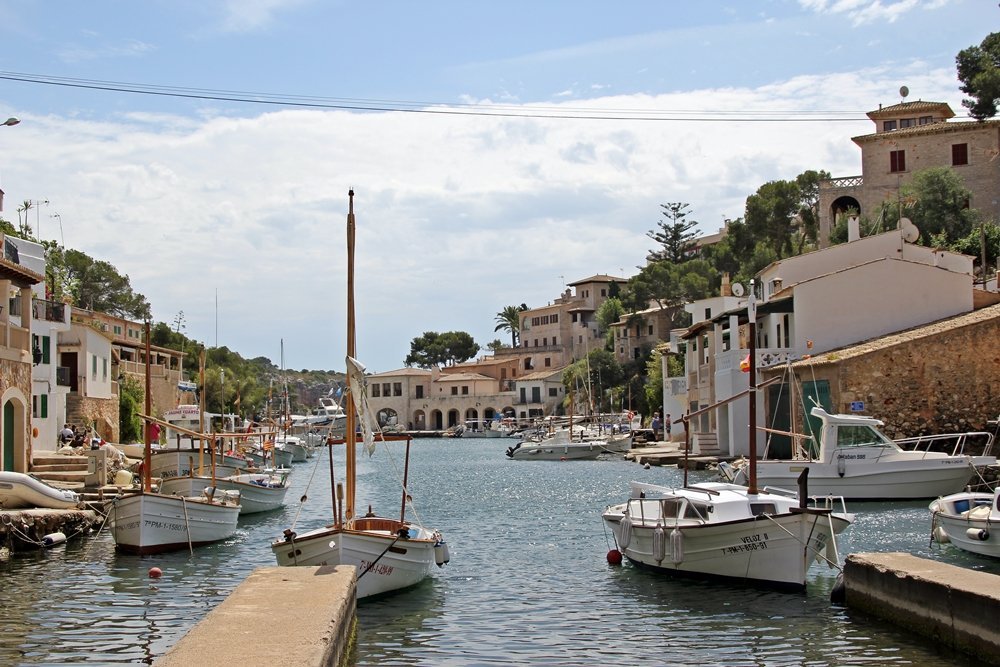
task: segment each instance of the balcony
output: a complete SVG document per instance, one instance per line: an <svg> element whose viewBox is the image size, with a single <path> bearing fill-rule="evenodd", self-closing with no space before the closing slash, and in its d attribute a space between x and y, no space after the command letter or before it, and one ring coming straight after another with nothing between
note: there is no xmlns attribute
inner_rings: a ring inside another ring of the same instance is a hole
<svg viewBox="0 0 1000 667"><path fill-rule="evenodd" d="M67 309L64 303L38 299L33 299L33 316L35 320L59 323L66 323L66 315Z"/></svg>
<svg viewBox="0 0 1000 667"><path fill-rule="evenodd" d="M822 189L845 189L861 187L863 184L863 176L853 176L849 177L846 177L824 180L819 183Z"/></svg>

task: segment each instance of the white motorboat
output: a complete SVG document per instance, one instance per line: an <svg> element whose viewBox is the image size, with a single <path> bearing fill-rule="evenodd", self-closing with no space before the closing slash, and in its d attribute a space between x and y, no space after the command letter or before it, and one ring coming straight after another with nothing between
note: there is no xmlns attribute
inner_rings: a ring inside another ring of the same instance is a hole
<svg viewBox="0 0 1000 667"><path fill-rule="evenodd" d="M798 492L759 489L755 466L749 468L749 487L715 482L688 484L686 465L683 486L678 488L631 482L628 500L606 508L601 517L612 532L618 548L612 562L624 555L632 564L661 573L734 581L791 590L804 590L809 567L819 559L839 567L836 537L855 520L848 514L842 498L810 499L807 490L808 470L798 477ZM756 459L756 368L751 364L749 380L749 423L751 462ZM748 313L749 359L756 359L755 303L751 286ZM685 423L716 407L718 403L684 415ZM685 451L690 451L690 442L685 442Z"/></svg>
<svg viewBox="0 0 1000 667"><path fill-rule="evenodd" d="M214 480L210 477L200 476L184 476L167 478L161 482L159 491L165 495L197 496L202 495L207 488L215 488L221 491L235 491L239 493L241 509L240 515L246 515L274 510L283 506L288 486L288 469L238 474Z"/></svg>
<svg viewBox="0 0 1000 667"><path fill-rule="evenodd" d="M286 435L275 437L275 447L289 453L293 463L298 462L304 462L311 457L311 446L303 439L297 436Z"/></svg>
<svg viewBox="0 0 1000 667"><path fill-rule="evenodd" d="M626 502L608 507L601 516L612 532L619 550L635 565L663 573L745 581L791 590L805 588L807 570L818 559L837 564L836 536L854 522L839 499L839 505L825 504L829 499L802 507L796 496L767 490L751 493L744 486L715 482L701 483L675 488L632 482L630 498Z"/></svg>
<svg viewBox="0 0 1000 667"><path fill-rule="evenodd" d="M1000 489L992 492L965 491L948 495L933 501L929 507L932 517L932 537L939 543L951 543L961 549L977 554L1000 558Z"/></svg>
<svg viewBox="0 0 1000 667"><path fill-rule="evenodd" d="M505 453L508 458L514 460L547 460L552 461L596 459L599 455L608 452L605 441L591 440L580 442L544 440L540 442L522 441L508 448Z"/></svg>
<svg viewBox="0 0 1000 667"><path fill-rule="evenodd" d="M236 532L240 506L237 492L216 491L214 496L205 494L197 497L178 496L147 492L117 497L108 508L110 526L118 551L143 555L192 548L231 537Z"/></svg>
<svg viewBox="0 0 1000 667"><path fill-rule="evenodd" d="M884 423L869 416L830 414L819 407L813 407L810 413L821 420L818 448L806 446L795 448L799 458L784 460L764 459L757 462L757 479L760 484L793 489L796 479L803 469L809 468L810 492L819 495L831 494L853 500L898 500L931 498L958 492L967 485L978 467L996 464L996 457L988 455L992 444L992 435L985 432L954 434L894 441L878 430ZM733 466L721 465L720 471L726 479L735 483L746 483L748 464ZM985 456L973 456L962 453L966 441L973 436L985 441ZM949 452L931 451L931 445L945 441L950 443ZM905 449L901 444L913 446L918 449Z"/></svg>
<svg viewBox="0 0 1000 667"><path fill-rule="evenodd" d="M67 509L79 507L81 497L75 492L65 489L56 488L31 475L10 471L0 471L0 510L26 508Z"/></svg>
<svg viewBox="0 0 1000 667"><path fill-rule="evenodd" d="M289 466L293 463L294 457L292 452L284 449L276 443L272 441L268 441L262 444L258 442L245 445L243 451L247 458L253 462L257 467L270 467L285 468Z"/></svg>
<svg viewBox="0 0 1000 667"><path fill-rule="evenodd" d="M346 492L341 503L333 488L334 520L332 524L298 534L293 527L285 530L283 538L272 542L271 547L279 566L348 564L358 567L357 595L359 599L403 589L418 583L427 577L436 563L440 567L449 560L448 548L439 532L406 520L406 508L413 505L408 480L410 436L394 437L382 435L378 444L381 452L388 456L391 452L388 441L406 441L406 451L402 482L402 504L398 518L375 517L370 511L363 517L355 517L356 473L356 411L364 438L365 449L370 455L376 451L374 412L368 404L364 368L355 358L354 285L353 279L355 223L351 190L347 227L347 372L349 383L346 414L345 465Z"/></svg>
<svg viewBox="0 0 1000 667"><path fill-rule="evenodd" d="M179 449L171 448L151 451L151 477L167 478L195 474L210 476L212 472L211 455L207 452L200 452L196 449ZM251 458L229 454L216 454L215 473L216 477L224 477L246 472L257 465Z"/></svg>

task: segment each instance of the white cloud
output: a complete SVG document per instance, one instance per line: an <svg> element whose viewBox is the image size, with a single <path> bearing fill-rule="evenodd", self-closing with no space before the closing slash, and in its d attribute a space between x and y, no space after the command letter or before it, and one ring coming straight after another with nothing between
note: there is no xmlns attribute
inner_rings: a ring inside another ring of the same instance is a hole
<svg viewBox="0 0 1000 667"><path fill-rule="evenodd" d="M742 216L745 197L769 180L792 178L806 169L825 169L836 175L860 174L860 156L850 137L872 131L864 112L885 101L894 102L899 80L904 77L916 97L949 101L956 107L953 71L915 63L909 66L796 78L755 89L735 88L658 95L610 96L585 102L606 111L683 109L725 112L855 110L858 121L814 123L594 121L285 110L245 118L133 115L102 124L69 117L20 115L24 123L2 135L4 154L18 156L16 166L5 164L2 183L8 202L49 198L49 210L60 214L67 245L116 265L151 302L156 320L169 321L183 309L190 335L209 344L225 345L248 357L263 355L275 360L283 337L288 368L342 368L344 349L344 234L348 188L356 189L359 357L375 372L401 366L411 340L425 331L465 330L482 345L503 335L494 332L495 314L508 304L544 305L560 294L563 284L596 273L633 274L652 244L644 234L660 221L660 203L685 200L705 233L717 231L725 217ZM58 238L56 220L41 220L42 238Z"/></svg>
<svg viewBox="0 0 1000 667"><path fill-rule="evenodd" d="M893 23L905 13L918 9L935 9L947 5L950 0L885 0L819 0L799 0L800 5L817 13L844 14L856 25L882 21L888 23Z"/></svg>
<svg viewBox="0 0 1000 667"><path fill-rule="evenodd" d="M266 28L274 19L276 14L304 4L307 0L226 0L224 7L223 29L227 31L236 32L247 32Z"/></svg>

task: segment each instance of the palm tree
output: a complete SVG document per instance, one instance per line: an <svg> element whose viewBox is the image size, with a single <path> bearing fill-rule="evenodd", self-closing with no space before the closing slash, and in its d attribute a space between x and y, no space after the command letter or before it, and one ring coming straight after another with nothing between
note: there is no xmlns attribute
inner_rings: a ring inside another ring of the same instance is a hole
<svg viewBox="0 0 1000 667"><path fill-rule="evenodd" d="M497 314L496 320L498 323L494 331L509 331L512 337L512 347L517 348L520 326L520 313L528 308L523 303L521 307L511 305L505 307L502 311Z"/></svg>

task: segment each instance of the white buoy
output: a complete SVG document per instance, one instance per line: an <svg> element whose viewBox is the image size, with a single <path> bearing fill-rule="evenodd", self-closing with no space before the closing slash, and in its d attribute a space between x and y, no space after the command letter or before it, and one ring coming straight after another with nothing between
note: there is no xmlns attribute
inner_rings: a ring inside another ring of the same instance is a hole
<svg viewBox="0 0 1000 667"><path fill-rule="evenodd" d="M628 547L631 540L632 532L632 524L628 515L625 515L620 522L620 530L619 545L623 551Z"/></svg>
<svg viewBox="0 0 1000 667"><path fill-rule="evenodd" d="M675 564L679 564L684 560L683 533L678 528L674 528L670 535L672 562Z"/></svg>
<svg viewBox="0 0 1000 667"><path fill-rule="evenodd" d="M66 535L61 532L56 532L43 536L42 542L45 547L51 547L66 542Z"/></svg>
<svg viewBox="0 0 1000 667"><path fill-rule="evenodd" d="M967 538L981 541L985 541L989 539L990 535L989 531L985 529L969 528L966 532Z"/></svg>
<svg viewBox="0 0 1000 667"><path fill-rule="evenodd" d="M951 541L947 533L943 527L939 525L935 527L933 533L933 537L936 542L940 544L945 544Z"/></svg>
<svg viewBox="0 0 1000 667"><path fill-rule="evenodd" d="M653 532L652 541L652 554L655 561L659 563L665 558L666 552L666 532L662 525L658 523Z"/></svg>

